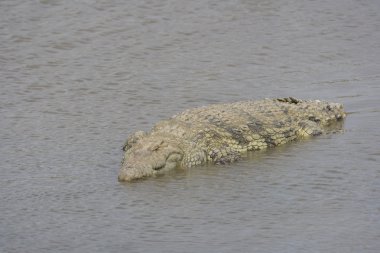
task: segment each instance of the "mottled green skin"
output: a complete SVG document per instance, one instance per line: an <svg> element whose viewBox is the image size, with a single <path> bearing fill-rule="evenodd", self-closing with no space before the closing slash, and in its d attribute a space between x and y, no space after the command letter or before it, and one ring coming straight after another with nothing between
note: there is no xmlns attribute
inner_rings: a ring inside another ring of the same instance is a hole
<svg viewBox="0 0 380 253"><path fill-rule="evenodd" d="M226 104L219 104L187 110L169 119L158 122L149 133L138 132L129 137L124 147L125 153L119 175L119 181L127 181L159 174L177 167L189 168L207 163L227 163L235 161L248 151L259 150L280 145L304 136L318 135L322 133L337 121L341 121L346 115L341 104L315 100L302 100L290 98L282 99L268 99L257 101L249 101Z"/></svg>

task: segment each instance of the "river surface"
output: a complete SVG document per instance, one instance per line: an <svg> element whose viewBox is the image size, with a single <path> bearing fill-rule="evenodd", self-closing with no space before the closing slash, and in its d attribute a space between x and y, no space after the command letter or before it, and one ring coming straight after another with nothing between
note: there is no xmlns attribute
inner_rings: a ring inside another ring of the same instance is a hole
<svg viewBox="0 0 380 253"><path fill-rule="evenodd" d="M233 0L229 1L207 0L117 1L1 0L0 8L0 252L39 252L266 252L380 252L380 0L327 0L315 1ZM123 154L121 148L128 135L138 130L149 130L156 121L167 118L187 108L225 102L287 96L343 102L348 113L343 132L292 143L279 148L253 154L248 158L230 165L195 168L135 183L118 183L117 174Z"/></svg>

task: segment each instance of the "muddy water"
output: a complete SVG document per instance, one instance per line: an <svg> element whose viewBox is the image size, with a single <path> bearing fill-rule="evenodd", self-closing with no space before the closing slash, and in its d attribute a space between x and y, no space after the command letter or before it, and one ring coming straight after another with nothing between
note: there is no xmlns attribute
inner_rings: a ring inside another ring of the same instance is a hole
<svg viewBox="0 0 380 253"><path fill-rule="evenodd" d="M380 121L380 3L374 0L300 1L243 1L75 1L43 0L28 1L2 0L0 4L0 252L369 252L378 252L380 244L380 136L378 128ZM349 114L344 126L344 133L324 136L256 154L240 162L225 166L196 168L133 184L117 183L117 174L122 155L121 147L128 134L138 130L147 130L158 120L166 118L186 108L220 102L277 97L289 96L330 100L343 103Z"/></svg>

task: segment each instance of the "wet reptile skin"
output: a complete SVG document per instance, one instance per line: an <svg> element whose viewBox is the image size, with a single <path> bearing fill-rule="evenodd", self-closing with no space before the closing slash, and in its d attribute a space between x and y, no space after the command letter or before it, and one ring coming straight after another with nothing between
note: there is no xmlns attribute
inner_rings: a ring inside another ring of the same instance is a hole
<svg viewBox="0 0 380 253"><path fill-rule="evenodd" d="M149 133L137 132L129 137L123 149L125 153L119 175L119 181L126 181L160 174L177 167L189 168L207 163L229 163L238 159L246 152L274 147L302 137L322 134L333 124L343 119L346 115L341 104L315 100L302 100L291 98L267 99L256 101L247 101L228 104L218 104L187 110L167 120L159 121Z"/></svg>

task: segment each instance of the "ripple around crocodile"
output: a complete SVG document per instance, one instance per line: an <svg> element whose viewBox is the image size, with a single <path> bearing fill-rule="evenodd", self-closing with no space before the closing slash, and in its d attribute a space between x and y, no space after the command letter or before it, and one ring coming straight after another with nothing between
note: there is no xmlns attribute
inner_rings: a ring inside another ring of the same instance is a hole
<svg viewBox="0 0 380 253"><path fill-rule="evenodd" d="M303 100L290 97L289 98L267 99L256 101L246 101L227 104L218 104L187 110L166 120L159 121L149 133L139 131L129 136L123 148L125 152L118 178L122 181L128 181L164 173L179 166L185 168L202 165L206 163L224 164L238 160L246 152L274 147L302 137L319 135L334 129L334 124L344 119L346 115L341 104L317 100Z"/></svg>

